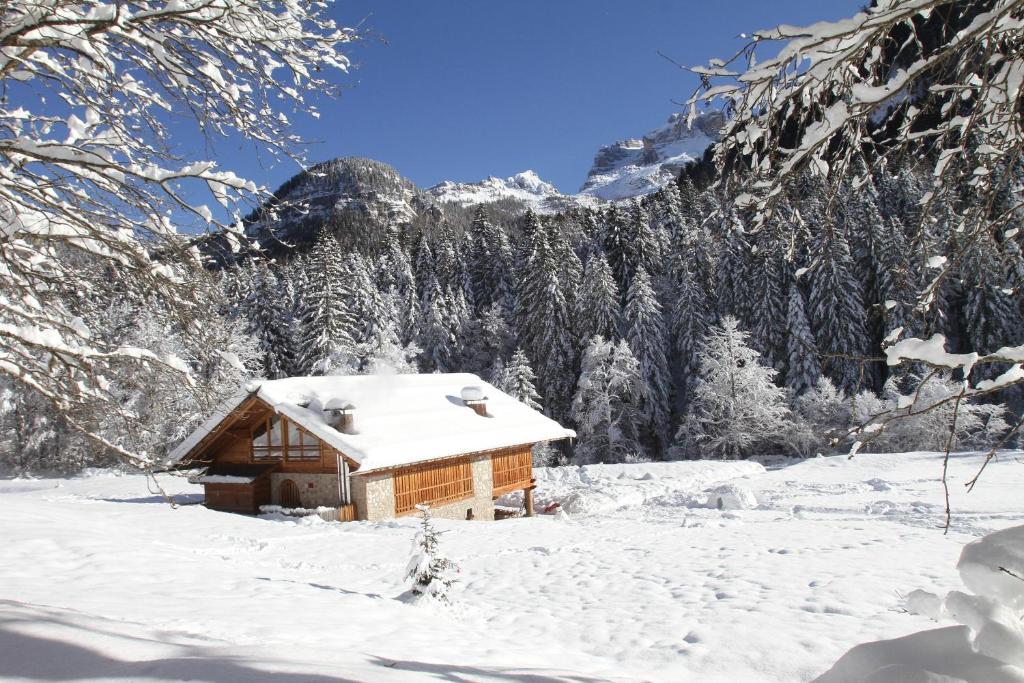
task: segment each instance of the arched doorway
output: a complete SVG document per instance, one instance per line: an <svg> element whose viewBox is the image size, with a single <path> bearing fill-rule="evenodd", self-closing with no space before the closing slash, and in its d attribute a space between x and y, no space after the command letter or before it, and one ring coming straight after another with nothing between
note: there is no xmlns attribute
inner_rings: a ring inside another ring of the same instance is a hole
<svg viewBox="0 0 1024 683"><path fill-rule="evenodd" d="M293 480L289 479L285 479L281 482L279 491L280 505L286 508L298 508L302 507L299 488Z"/></svg>

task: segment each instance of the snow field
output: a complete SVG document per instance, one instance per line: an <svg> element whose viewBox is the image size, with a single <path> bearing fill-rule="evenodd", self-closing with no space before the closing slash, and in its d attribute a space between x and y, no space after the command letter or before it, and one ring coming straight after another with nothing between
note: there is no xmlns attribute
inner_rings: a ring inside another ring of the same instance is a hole
<svg viewBox="0 0 1024 683"><path fill-rule="evenodd" d="M955 517L949 534L942 534L941 456L914 453L813 459L770 471L753 462L690 462L538 469L538 502L562 502L563 515L490 522L440 521L442 552L462 568L452 608L401 603L401 579L417 524L414 517L376 524L248 518L186 505L174 510L148 491L142 477L101 475L67 480L0 480L0 509L5 547L0 562L0 680L438 681L811 681L857 644L955 624L905 612L903 597L918 589L938 595L966 589L955 569L964 545L981 535L1024 522L1020 454L1006 454L991 465L974 494L964 495L962 484L981 465L978 454L958 455L949 464ZM194 502L200 489L176 478L167 482Z"/></svg>

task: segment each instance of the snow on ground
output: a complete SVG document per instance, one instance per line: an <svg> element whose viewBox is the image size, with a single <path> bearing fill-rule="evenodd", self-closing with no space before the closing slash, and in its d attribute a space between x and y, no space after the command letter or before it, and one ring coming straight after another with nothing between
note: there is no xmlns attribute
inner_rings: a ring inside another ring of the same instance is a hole
<svg viewBox="0 0 1024 683"><path fill-rule="evenodd" d="M440 522L446 554L462 566L461 583L453 608L410 605L397 600L416 519L376 523L329 523L316 519L251 518L214 512L192 503L173 510L138 476L97 475L74 479L0 480L0 678L6 681L451 681L809 681L827 670L854 645L947 625L902 610L902 596L917 588L939 595L964 588L955 567L963 545L986 533L1024 522L1024 454L1005 454L988 469L975 493L966 495L961 484L981 465L978 454L956 455L949 465L955 517L949 534L942 534L941 457L932 453L819 458L768 471L753 463L671 463L538 470L538 501L564 501L562 515L492 522ZM195 504L200 488L177 478L166 484Z"/></svg>

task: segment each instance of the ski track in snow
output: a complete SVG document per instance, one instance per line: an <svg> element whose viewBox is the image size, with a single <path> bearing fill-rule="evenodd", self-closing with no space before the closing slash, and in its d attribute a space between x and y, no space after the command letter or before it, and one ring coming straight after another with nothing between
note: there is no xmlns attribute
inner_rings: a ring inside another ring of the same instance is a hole
<svg viewBox="0 0 1024 683"><path fill-rule="evenodd" d="M567 514L493 522L440 522L443 552L463 569L453 607L413 606L396 600L417 520L341 524L310 520L259 519L214 512L195 504L172 509L137 476L101 475L73 479L0 480L0 527L5 544L0 561L0 679L6 681L77 680L180 681L669 681L810 681L854 645L935 627L934 621L902 612L900 596L918 588L941 594L961 586L955 567L962 545L985 533L1024 522L1022 454L1005 454L991 464L974 494L966 495L962 484L981 466L979 454L957 455L950 462L954 517L949 534L942 534L941 454L914 453L820 458L766 471L755 463L689 462L538 470L538 502L561 501ZM193 503L200 489L178 478L164 483ZM757 507L741 508L752 493Z"/></svg>

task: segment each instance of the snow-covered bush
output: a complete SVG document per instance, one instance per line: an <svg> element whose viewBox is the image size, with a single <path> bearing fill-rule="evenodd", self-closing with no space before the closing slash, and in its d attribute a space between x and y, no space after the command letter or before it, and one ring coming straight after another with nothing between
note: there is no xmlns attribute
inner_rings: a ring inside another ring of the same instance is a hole
<svg viewBox="0 0 1024 683"><path fill-rule="evenodd" d="M829 671L816 679L815 683L881 683L885 681L965 681L973 683L1018 683L1024 680L1024 526L1017 526L990 534L965 546L957 567L964 584L972 592L951 591L944 598L919 590L909 593L904 604L908 611L940 621L952 621L960 625L925 631L901 638L858 645L841 657Z"/></svg>
<svg viewBox="0 0 1024 683"><path fill-rule="evenodd" d="M413 553L406 568L405 579L410 582L408 596L413 602L425 599L437 600L446 603L450 602L451 589L457 580L453 577L459 570L458 566L452 561L442 556L439 549L439 538L441 534L434 526L431 519L429 505L419 504L415 507L421 512L420 528L413 540Z"/></svg>
<svg viewBox="0 0 1024 683"><path fill-rule="evenodd" d="M958 403L949 401L961 391L962 383L954 382L947 373L933 377L927 382L917 375L910 378L910 391L901 392L894 381L888 382L883 392L886 412L908 417L894 421L880 437L881 446L890 451L900 451L920 449L943 450L946 446L951 430L955 430L951 444L952 448L972 446L987 447L995 443L1009 427L1004 417L1007 411L1004 405L974 402L966 398Z"/></svg>
<svg viewBox="0 0 1024 683"><path fill-rule="evenodd" d="M851 400L844 395L828 377L820 376L814 386L791 400L793 421L791 429L787 433L786 439L792 449L801 455L808 456L834 448L832 441L833 435L847 431L850 425Z"/></svg>

